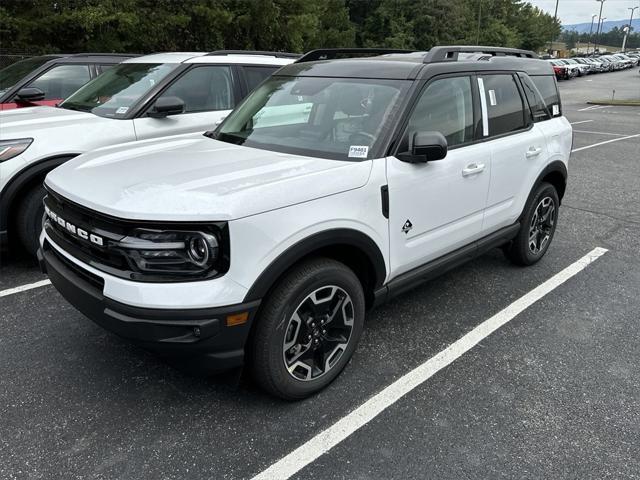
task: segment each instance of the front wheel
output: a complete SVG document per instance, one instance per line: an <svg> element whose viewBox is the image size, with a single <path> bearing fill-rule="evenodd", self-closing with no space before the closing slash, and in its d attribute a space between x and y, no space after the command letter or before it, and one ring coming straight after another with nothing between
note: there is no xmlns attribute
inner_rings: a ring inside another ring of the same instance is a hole
<svg viewBox="0 0 640 480"><path fill-rule="evenodd" d="M287 400L302 399L322 389L335 379L346 365L354 352L363 328L365 312L365 301L362 287L356 275L345 265L332 259L318 258L303 262L283 278L265 301L258 318L252 346L252 368L255 379L268 392Z"/></svg>
<svg viewBox="0 0 640 480"><path fill-rule="evenodd" d="M508 258L515 264L528 266L538 262L544 255L548 249L556 230L559 205L559 198L555 187L549 183L543 182L537 188L526 205L519 232L515 239L503 249Z"/></svg>

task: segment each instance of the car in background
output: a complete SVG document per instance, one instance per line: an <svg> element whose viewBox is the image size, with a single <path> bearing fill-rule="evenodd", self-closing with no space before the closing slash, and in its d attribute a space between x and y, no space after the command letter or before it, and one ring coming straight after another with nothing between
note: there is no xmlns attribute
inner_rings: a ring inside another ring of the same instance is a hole
<svg viewBox="0 0 640 480"><path fill-rule="evenodd" d="M602 63L603 64L603 68L605 68L605 71L610 72L617 70L617 64L612 60L603 56L599 56L601 57L596 57L595 60Z"/></svg>
<svg viewBox="0 0 640 480"><path fill-rule="evenodd" d="M47 55L28 58L14 63L0 70L0 110L4 110L39 105L55 106L88 82L113 66L136 55L83 53L71 55Z"/></svg>
<svg viewBox="0 0 640 480"><path fill-rule="evenodd" d="M582 59L583 60L590 64L594 66L596 72L600 73L607 72L610 70L609 66L604 63L606 62L599 61L596 59L587 57Z"/></svg>
<svg viewBox="0 0 640 480"><path fill-rule="evenodd" d="M630 68L637 65L638 63L638 59L636 58L631 57L625 54L619 53L618 54L614 54L614 57L618 58Z"/></svg>
<svg viewBox="0 0 640 480"><path fill-rule="evenodd" d="M561 59L550 59L546 61L548 61L554 68L554 72L558 77L558 74L562 74L562 68L564 71L564 75L563 79L567 80L572 78L578 75L578 70L577 66L569 65L565 64ZM558 67L558 70L555 68Z"/></svg>
<svg viewBox="0 0 640 480"><path fill-rule="evenodd" d="M603 55L597 58L602 59L609 61L611 64L612 62L613 70L616 71L621 70L627 68L627 64L620 59L616 57L613 55Z"/></svg>
<svg viewBox="0 0 640 480"><path fill-rule="evenodd" d="M210 53L164 53L132 58L110 69L87 84L56 107L34 107L0 112L0 246L6 245L10 229L27 252L35 255L42 223L44 190L41 182L49 171L77 155L100 147L135 141L188 133L204 132L214 128L250 91L282 66L293 62L299 56L295 54L264 52L217 51Z"/></svg>
<svg viewBox="0 0 640 480"><path fill-rule="evenodd" d="M568 71L567 67L563 65L564 66L557 65L552 63L552 67L556 78L558 80L564 80L569 78L568 75Z"/></svg>
<svg viewBox="0 0 640 480"><path fill-rule="evenodd" d="M601 70L597 67L595 63L588 62L586 59L577 57L579 58L574 58L570 59L573 60L579 64L584 65L588 67L588 73L592 74L593 73L599 73Z"/></svg>
<svg viewBox="0 0 640 480"><path fill-rule="evenodd" d="M565 64L570 68L576 69L576 76L580 76L587 75L590 71L590 66L583 64L579 63L573 59L561 59L560 62Z"/></svg>

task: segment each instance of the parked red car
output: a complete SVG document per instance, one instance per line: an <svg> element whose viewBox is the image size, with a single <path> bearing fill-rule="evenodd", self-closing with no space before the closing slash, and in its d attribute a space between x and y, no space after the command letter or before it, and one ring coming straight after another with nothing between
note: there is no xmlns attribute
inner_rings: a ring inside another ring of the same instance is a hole
<svg viewBox="0 0 640 480"><path fill-rule="evenodd" d="M556 79L561 80L568 79L569 75L568 77L567 69L566 67L556 66L557 65L552 65L556 78Z"/></svg>
<svg viewBox="0 0 640 480"><path fill-rule="evenodd" d="M90 80L96 77L105 70L135 55L106 54L76 54L72 55L49 55L33 57L13 63L0 71L0 110L4 110L37 105L55 106Z"/></svg>

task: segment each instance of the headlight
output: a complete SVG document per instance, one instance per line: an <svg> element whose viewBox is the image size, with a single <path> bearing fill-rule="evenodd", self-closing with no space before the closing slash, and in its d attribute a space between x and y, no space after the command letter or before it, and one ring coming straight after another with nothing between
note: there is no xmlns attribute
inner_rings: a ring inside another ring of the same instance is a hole
<svg viewBox="0 0 640 480"><path fill-rule="evenodd" d="M31 138L23 138L25 139L7 140L0 140L0 162L2 162L11 159L25 151L30 145L34 140Z"/></svg>
<svg viewBox="0 0 640 480"><path fill-rule="evenodd" d="M179 277L201 277L213 272L221 270L220 240L214 231L193 231L137 229L130 235L123 238L119 241L112 243L110 247L117 249L127 258L133 270L147 275L152 274L169 275Z"/></svg>

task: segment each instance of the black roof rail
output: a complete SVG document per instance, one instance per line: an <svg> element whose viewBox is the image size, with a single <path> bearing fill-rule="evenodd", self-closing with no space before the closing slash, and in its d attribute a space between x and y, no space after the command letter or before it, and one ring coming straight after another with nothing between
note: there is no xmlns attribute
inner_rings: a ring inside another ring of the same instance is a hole
<svg viewBox="0 0 640 480"><path fill-rule="evenodd" d="M218 50L207 53L206 56L229 55L254 55L273 56L279 58L289 58L296 59L300 57L300 54L286 52L264 51L237 50Z"/></svg>
<svg viewBox="0 0 640 480"><path fill-rule="evenodd" d="M370 55L379 55L399 53L412 53L416 51L412 50L394 49L376 48L330 48L326 49L318 49L309 51L296 61L296 63L308 62L320 60L328 60L337 58L339 56L345 56L358 57Z"/></svg>
<svg viewBox="0 0 640 480"><path fill-rule="evenodd" d="M424 63L428 63L452 61L457 61L459 53L473 53L484 54L494 56L513 56L517 57L535 59L539 58L537 54L532 51L510 48L487 46L437 46L430 49L424 57Z"/></svg>
<svg viewBox="0 0 640 480"><path fill-rule="evenodd" d="M99 57L136 57L142 55L135 53L78 53L74 54L67 55L73 57L88 57L92 56Z"/></svg>

